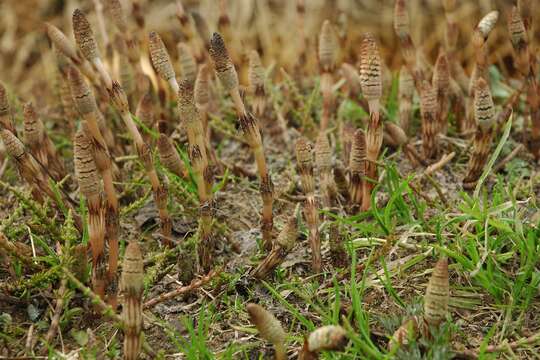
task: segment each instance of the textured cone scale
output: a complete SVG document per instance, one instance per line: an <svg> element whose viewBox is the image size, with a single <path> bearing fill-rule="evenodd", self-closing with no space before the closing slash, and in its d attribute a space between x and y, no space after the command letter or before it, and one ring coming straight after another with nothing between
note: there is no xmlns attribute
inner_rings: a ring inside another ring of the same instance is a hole
<svg viewBox="0 0 540 360"><path fill-rule="evenodd" d="M209 87L209 72L207 64L202 64L199 68L195 84L194 92L194 96L196 104L201 107L208 106L210 98Z"/></svg>
<svg viewBox="0 0 540 360"><path fill-rule="evenodd" d="M260 56L256 50L252 50L249 54L249 60L248 77L250 89L251 92L256 95L264 95L264 69L261 62Z"/></svg>
<svg viewBox="0 0 540 360"><path fill-rule="evenodd" d="M318 50L319 62L322 71L327 72L331 72L335 69L337 56L337 42L334 31L331 24L328 20L325 20L322 26L321 31L319 37L319 46Z"/></svg>
<svg viewBox="0 0 540 360"><path fill-rule="evenodd" d="M439 260L434 267L433 272L428 283L424 300L424 315L428 324L432 326L436 326L446 319L450 294L449 289L448 260L444 257Z"/></svg>
<svg viewBox="0 0 540 360"><path fill-rule="evenodd" d="M74 34L77 45L85 58L90 61L96 58L100 58L98 49L91 26L83 12L79 9L75 9L73 13L72 20Z"/></svg>
<svg viewBox="0 0 540 360"><path fill-rule="evenodd" d="M524 48L527 44L527 35L526 28L518 8L514 6L511 12L508 26L512 43L515 48L519 50Z"/></svg>
<svg viewBox="0 0 540 360"><path fill-rule="evenodd" d="M83 129L79 129L75 135L74 144L74 163L77 179L81 193L87 198L93 198L101 194L100 182L96 165L93 156L93 145L90 138Z"/></svg>
<svg viewBox="0 0 540 360"><path fill-rule="evenodd" d="M139 245L135 242L130 242L126 248L124 257L121 281L121 291L124 295L124 302L123 306L122 317L124 324L124 359L134 360L138 358L141 346L141 335L143 324L142 299L144 287L144 275L142 254Z"/></svg>
<svg viewBox="0 0 540 360"><path fill-rule="evenodd" d="M6 129L2 129L0 132L1 137L4 144L9 155L15 159L20 160L25 154L25 148L23 143L10 131Z"/></svg>
<svg viewBox="0 0 540 360"><path fill-rule="evenodd" d="M214 33L211 39L210 46L210 55L213 61L217 74L217 75L226 91L230 91L238 87L239 82L237 73L228 52L222 36L218 33Z"/></svg>
<svg viewBox="0 0 540 360"><path fill-rule="evenodd" d="M69 84L71 92L75 105L77 109L81 115L92 113L97 110L96 102L92 91L84 79L82 75L79 70L74 67L69 67L68 74Z"/></svg>
<svg viewBox="0 0 540 360"><path fill-rule="evenodd" d="M169 55L161 38L156 32L153 31L149 33L149 50L152 63L156 71L160 77L166 81L168 81L175 78L175 74Z"/></svg>
<svg viewBox="0 0 540 360"><path fill-rule="evenodd" d="M192 54L191 50L187 44L183 43L179 43L177 46L182 78L194 83L196 79L197 75L197 66L196 61Z"/></svg>
<svg viewBox="0 0 540 360"><path fill-rule="evenodd" d="M431 86L428 81L423 81L420 99L422 122L422 137L424 156L427 159L433 158L437 152L436 143L437 132L438 126L437 121L437 98L436 89Z"/></svg>
<svg viewBox="0 0 540 360"><path fill-rule="evenodd" d="M410 35L410 21L408 12L406 6L407 5L405 0L396 0L394 10L394 28L395 32L399 38L404 39L408 38Z"/></svg>
<svg viewBox="0 0 540 360"><path fill-rule="evenodd" d="M106 0L106 10L109 16L120 33L125 33L127 30L127 24L123 9L120 0Z"/></svg>
<svg viewBox="0 0 540 360"><path fill-rule="evenodd" d="M73 61L78 64L80 60L75 49L71 43L64 34L63 32L58 29L58 28L51 24L45 23L47 34L52 43L54 44L56 49L62 53L67 57Z"/></svg>
<svg viewBox="0 0 540 360"><path fill-rule="evenodd" d="M379 99L382 94L382 75L381 60L377 44L375 39L371 33L367 33L364 37L361 47L360 77L362 90L364 97L369 101Z"/></svg>
<svg viewBox="0 0 540 360"><path fill-rule="evenodd" d="M283 344L286 339L286 334L280 322L268 311L261 306L256 304L251 303L246 306L246 309L250 317L251 322L256 326L259 332L261 337L267 341L273 344Z"/></svg>
<svg viewBox="0 0 540 360"><path fill-rule="evenodd" d="M497 11L491 11L482 18L478 24L477 29L484 39L488 39L487 38L495 26L497 22L499 16L499 12Z"/></svg>
<svg viewBox="0 0 540 360"><path fill-rule="evenodd" d="M311 352L317 352L325 350L338 351L344 349L348 342L347 334L344 328L340 326L332 325L327 325L319 328L310 333L307 340L308 346L308 350Z"/></svg>

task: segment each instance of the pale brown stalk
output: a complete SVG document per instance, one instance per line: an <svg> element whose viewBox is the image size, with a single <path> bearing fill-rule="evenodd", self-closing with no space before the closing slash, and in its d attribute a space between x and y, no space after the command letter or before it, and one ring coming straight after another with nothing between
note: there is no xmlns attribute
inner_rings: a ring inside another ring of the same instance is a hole
<svg viewBox="0 0 540 360"><path fill-rule="evenodd" d="M362 211L368 211L371 205L371 192L373 188L373 181L375 181L377 176L377 169L376 164L382 144L383 136L383 129L380 117L380 99L382 95L382 69L381 60L377 44L372 34L368 33L364 37L361 49L361 54L360 75L362 91L364 96L368 102L370 114L370 118L367 126L366 135L366 157L367 161L366 168L366 175L367 179L363 182Z"/></svg>
<svg viewBox="0 0 540 360"><path fill-rule="evenodd" d="M135 123L129 110L127 98L125 93L119 83L113 80L113 85L109 93L112 103L119 113L134 143L138 156L144 167L151 184L153 192L154 200L158 209L161 224L161 232L165 244L172 245L171 239L172 227L171 219L167 208L168 198L168 192L166 187L160 181L154 165L151 149L144 141Z"/></svg>
<svg viewBox="0 0 540 360"><path fill-rule="evenodd" d="M275 317L275 316L258 304L250 303L245 307L250 317L251 322L255 325L261 337L274 345L275 353L275 360L286 360L287 358L285 343L286 341L286 333L281 324Z"/></svg>
<svg viewBox="0 0 540 360"><path fill-rule="evenodd" d="M210 87L209 89L210 73L207 64L202 64L199 68L195 83L194 89L194 93L195 103L199 111L203 126L203 130L207 140L208 145L210 143L211 135L211 130L208 124L208 111L210 104Z"/></svg>
<svg viewBox="0 0 540 360"><path fill-rule="evenodd" d="M298 232L298 227L296 213L288 218L287 222L282 230L274 242L272 249L264 260L251 272L255 278L262 279L266 278L275 268L283 262L296 243Z"/></svg>
<svg viewBox="0 0 540 360"><path fill-rule="evenodd" d="M271 248L272 240L273 218L273 184L270 176L267 167L260 129L257 121L251 114L247 112L239 92L239 84L237 74L222 37L218 33L214 33L211 40L210 54L212 58L218 77L224 88L231 96L235 105L236 112L239 119L239 127L244 137L247 141L254 155L258 170L260 181L260 190L263 203L262 216L262 234L264 246L267 250Z"/></svg>
<svg viewBox="0 0 540 360"><path fill-rule="evenodd" d="M420 81L424 78L421 67L417 66L417 60L416 49L411 37L410 24L410 20L407 8L407 4L406 0L395 0L394 15L393 23L395 32L398 37L401 47L402 54L408 69L414 79L415 85L418 90Z"/></svg>
<svg viewBox="0 0 540 360"><path fill-rule="evenodd" d="M122 314L124 338L124 359L131 360L138 360L142 342L143 320L143 305L142 301L144 288L144 270L142 253L140 247L136 241L132 241L127 245L124 257L120 290L124 297Z"/></svg>
<svg viewBox="0 0 540 360"><path fill-rule="evenodd" d="M312 271L316 273L320 272L322 267L321 249L319 229L319 217L318 208L315 197L315 187L312 146L303 136L296 141L296 148L297 170L301 180L301 187L306 197L303 213L309 230L309 234L308 238L312 254Z"/></svg>

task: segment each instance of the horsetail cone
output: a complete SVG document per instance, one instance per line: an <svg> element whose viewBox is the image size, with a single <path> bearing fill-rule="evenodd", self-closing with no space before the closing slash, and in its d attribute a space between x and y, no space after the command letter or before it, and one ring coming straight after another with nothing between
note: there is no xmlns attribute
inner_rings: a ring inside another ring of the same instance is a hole
<svg viewBox="0 0 540 360"><path fill-rule="evenodd" d="M323 72L331 72L335 70L337 59L337 42L335 36L334 31L331 24L328 20L325 20L322 26L321 31L319 37L319 49L318 47L319 64Z"/></svg>
<svg viewBox="0 0 540 360"><path fill-rule="evenodd" d="M161 133L157 141L157 146L160 158L161 163L170 171L179 177L183 177L184 167L182 161L179 155L174 146L169 138L166 134Z"/></svg>
<svg viewBox="0 0 540 360"><path fill-rule="evenodd" d="M225 90L228 91L238 88L239 83L238 76L228 52L224 41L222 37L219 33L215 32L212 37L210 43L210 50L209 52L215 67L217 75Z"/></svg>
<svg viewBox="0 0 540 360"><path fill-rule="evenodd" d="M263 279L275 269L280 264L284 261L287 255L293 248L296 243L298 235L298 225L296 215L294 215L289 217L285 225L277 237L268 256L263 260L253 272L253 276L259 279Z"/></svg>
<svg viewBox="0 0 540 360"><path fill-rule="evenodd" d="M97 109L96 101L91 89L84 78L77 68L70 66L68 72L68 77L69 85L74 102L76 107L78 111L82 116L95 112Z"/></svg>
<svg viewBox="0 0 540 360"><path fill-rule="evenodd" d="M477 130L473 142L472 152L469 160L467 173L463 181L463 187L466 189L472 189L476 184L483 171L485 165L490 154L493 136L493 125L495 121L495 112L493 100L488 85L484 79L480 78L476 84L474 103L474 114L477 125Z"/></svg>
<svg viewBox="0 0 540 360"><path fill-rule="evenodd" d="M280 322L275 317L275 316L261 306L253 303L250 303L245 307L250 317L251 322L256 326L262 338L274 345L276 352L276 360L282 360L286 359L286 350L284 345L286 340L286 334Z"/></svg>
<svg viewBox="0 0 540 360"><path fill-rule="evenodd" d="M155 121L153 102L150 93L145 93L141 98L137 106L136 112L136 116L147 128L151 129L155 126Z"/></svg>
<svg viewBox="0 0 540 360"><path fill-rule="evenodd" d="M395 32L400 39L407 39L410 35L410 21L408 12L406 6L406 0L396 0L394 10L394 21L393 23Z"/></svg>
<svg viewBox="0 0 540 360"><path fill-rule="evenodd" d="M527 45L527 32L522 18L518 8L515 5L512 9L509 19L509 24L508 26L510 34L510 38L513 45L516 49L520 49Z"/></svg>
<svg viewBox="0 0 540 360"><path fill-rule="evenodd" d="M322 351L338 351L344 349L348 342L347 333L343 327L334 325L329 325L318 328L309 334L307 341L309 351L315 353Z"/></svg>
<svg viewBox="0 0 540 360"><path fill-rule="evenodd" d="M135 242L130 242L126 248L124 257L122 273L120 285L121 285L121 291L124 295L124 301L122 314L124 337L124 359L134 360L138 359L141 347L141 336L143 325L142 301L144 286L144 274L142 254L139 245Z"/></svg>
<svg viewBox="0 0 540 360"><path fill-rule="evenodd" d="M257 96L264 96L265 91L264 86L264 68L261 62L259 54L256 50L252 50L249 54L249 58L248 77L250 89L251 93Z"/></svg>
<svg viewBox="0 0 540 360"><path fill-rule="evenodd" d="M370 102L374 100L379 100L382 95L382 73L381 60L377 44L375 38L370 32L364 35L361 47L360 76L361 86L364 97ZM373 111L378 111L378 109L373 109Z"/></svg>
<svg viewBox="0 0 540 360"><path fill-rule="evenodd" d="M11 116L10 107L6 90L2 83L0 83L0 129L4 128L10 131L14 134L16 134L16 130L13 124Z"/></svg>
<svg viewBox="0 0 540 360"><path fill-rule="evenodd" d="M181 71L181 75L183 79L187 79L189 81L193 83L196 81L197 73L197 64L189 46L184 43L179 43L177 46L179 62Z"/></svg>
<svg viewBox="0 0 540 360"><path fill-rule="evenodd" d="M202 64L199 68L195 84L194 93L195 102L199 108L204 108L208 106L210 100L209 81L209 72L207 64Z"/></svg>
<svg viewBox="0 0 540 360"><path fill-rule="evenodd" d="M477 80L476 86L474 102L474 112L477 123L482 129L488 128L492 125L495 118L495 109L494 104L490 90L486 81L482 78Z"/></svg>
<svg viewBox="0 0 540 360"><path fill-rule="evenodd" d="M433 74L432 84L436 89L438 94L444 95L448 93L450 84L450 72L448 60L447 56L444 52L440 52L436 62Z"/></svg>
<svg viewBox="0 0 540 360"><path fill-rule="evenodd" d="M155 32L153 31L149 33L149 50L152 63L158 75L164 80L168 82L176 81L175 77L176 77L169 55L165 46L160 36Z"/></svg>
<svg viewBox="0 0 540 360"><path fill-rule="evenodd" d="M56 49L76 64L80 64L80 59L75 48L62 31L52 24L46 23L45 25L47 34L49 38L54 45Z"/></svg>
<svg viewBox="0 0 540 360"><path fill-rule="evenodd" d="M111 19L113 23L121 34L125 34L127 31L127 24L123 9L120 0L107 0L105 9Z"/></svg>
<svg viewBox="0 0 540 360"><path fill-rule="evenodd" d="M312 147L304 137L300 137L297 141L295 146L297 162L298 171L301 178L302 187L305 194L308 195L313 193L315 189L314 179L313 174L313 160Z"/></svg>
<svg viewBox="0 0 540 360"><path fill-rule="evenodd" d="M24 132L24 136L26 144L31 148L35 149L40 146L43 145L43 141L45 136L45 130L43 122L39 118L38 114L37 114L31 101L23 105Z"/></svg>
<svg viewBox="0 0 540 360"><path fill-rule="evenodd" d="M79 9L75 9L72 16L72 21L74 34L76 43L80 50L82 54L88 61L92 62L95 58L99 58L99 52L95 38L89 22L83 12Z"/></svg>
<svg viewBox="0 0 540 360"><path fill-rule="evenodd" d="M424 315L427 323L432 326L436 326L446 319L448 311L448 306L450 294L449 289L448 261L445 256L436 263L428 283L424 300Z"/></svg>
<svg viewBox="0 0 540 360"><path fill-rule="evenodd" d="M477 26L477 30L482 37L483 37L484 41L486 40L498 21L499 13L498 11L491 11L483 17L480 21Z"/></svg>
<svg viewBox="0 0 540 360"><path fill-rule="evenodd" d="M322 173L330 173L332 169L332 151L326 134L322 133L317 137L315 148L315 163Z"/></svg>
<svg viewBox="0 0 540 360"><path fill-rule="evenodd" d="M437 119L437 95L436 90L427 80L422 83L420 98L420 105L422 121L422 141L424 156L427 159L433 158L436 154L437 150L437 144L436 144L438 128Z"/></svg>
<svg viewBox="0 0 540 360"><path fill-rule="evenodd" d="M405 132L409 132L409 128L412 106L412 102L415 86L413 77L405 65L400 69L399 78L399 86L398 90L399 104L399 123L401 127Z"/></svg>
<svg viewBox="0 0 540 360"><path fill-rule="evenodd" d="M5 129L1 129L0 134L3 142L6 148L7 153L16 160L20 161L26 153L24 145L17 137L16 135L9 130Z"/></svg>

